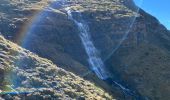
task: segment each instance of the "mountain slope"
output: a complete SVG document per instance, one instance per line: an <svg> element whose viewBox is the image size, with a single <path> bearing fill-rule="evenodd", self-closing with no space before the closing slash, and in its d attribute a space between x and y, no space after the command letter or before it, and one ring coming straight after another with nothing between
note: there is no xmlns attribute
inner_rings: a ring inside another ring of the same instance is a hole
<svg viewBox="0 0 170 100"><path fill-rule="evenodd" d="M2 19L4 22L0 24L4 28L1 28L1 32L6 38L19 44L25 48L37 54L42 57L49 59L54 63L58 65L68 71L70 71L77 75L85 78L86 79L96 83L99 86L103 88L108 91L115 91L104 82L98 78L94 73L90 71L86 53L80 39L78 35L79 33L78 29L75 26L73 22L69 20L64 7L61 2L56 1L50 2L45 1L47 0L33 1L26 0L21 2L14 0L10 1L6 0L2 0L1 8L6 9L4 8L8 7L10 11L2 10ZM134 12L128 9L123 13L127 13L123 15L121 11L126 8L122 3L118 0L110 4L110 0L105 1L89 0L82 1L80 0L66 0L66 6L70 6L74 11L79 9L82 13L84 19L88 22L93 22L89 25L92 29L92 36L96 41L96 45L100 43L100 41L105 41L97 48L101 48L103 45L101 52L104 57L109 51L112 46L115 42L111 39L110 39L109 35L103 37L103 32L113 35L110 33L113 28L107 32L109 29L98 31L95 29L103 29L101 24L106 27L112 23L106 23L114 20L111 18L120 18L118 17L126 18L125 22L129 25L129 19L134 16ZM109 9L112 9L108 13L108 15L104 12ZM116 25L119 24L119 21L115 21ZM37 16L33 15L37 12L39 12ZM42 9L48 6L50 7L47 9ZM109 3L109 8L105 8ZM91 26L101 26L100 28L96 27ZM116 12L113 15L112 12ZM124 31L119 32L123 33ZM101 2L103 3L101 6ZM26 24L30 23L30 25ZM24 38L24 40L21 39Z"/></svg>
<svg viewBox="0 0 170 100"><path fill-rule="evenodd" d="M131 86L136 88L139 92L141 94L147 97L152 100L167 100L169 99L170 85L169 87L170 81L168 77L170 76L169 69L170 71L170 62L169 64L170 59L170 55L166 50L160 49L160 47L148 44L144 44L144 43L140 45L140 46L132 48L125 49L123 48L120 49L106 62L109 67L110 65L110 70L112 70L112 72L117 73L121 78L122 79Z"/></svg>
<svg viewBox="0 0 170 100"><path fill-rule="evenodd" d="M170 76L169 69L170 71L170 62L169 64L170 58L170 32L154 17L148 14L140 8L139 12L140 16L136 18L136 20L127 38L124 42L125 43L132 41L127 47L122 46L115 52L106 60L106 64L110 67L109 69L113 72L118 74L123 80L131 86L136 88L140 93L140 94L144 95L149 98L147 99L156 100L168 100L170 91L169 87L170 81L168 77Z"/></svg>
<svg viewBox="0 0 170 100"><path fill-rule="evenodd" d="M111 100L112 98L111 96L106 93L101 89L97 87L93 84L87 81L86 81L79 77L71 73L59 68L50 61L46 59L41 58L34 54L28 51L23 49L15 44L8 41L1 36L0 37L0 77L1 75L0 81L1 81L0 85L1 97L7 99L13 98L14 99L19 98L24 99L26 96L26 100L35 99L53 99L51 98L58 99L79 99L81 100L86 98L87 99L104 99ZM10 95L10 91L14 91L23 92L25 91L26 95L21 93L22 94L17 94L17 92ZM8 88L8 92L7 90L7 86L10 86L14 87L15 91L11 89ZM7 91L7 93L3 92Z"/></svg>
<svg viewBox="0 0 170 100"><path fill-rule="evenodd" d="M70 7L73 12L73 17L79 20L79 16L77 16L77 11L81 12L82 18L86 21L90 28L90 32L95 46L100 52L101 58L105 61L106 67L112 75L115 78L138 91L143 96L152 100L168 100L170 91L169 86L169 78L170 38L170 32L154 17L148 14L134 5L133 0L68 0L64 3L58 0L24 0L23 2L19 2L19 0L0 0L1 16L1 33L7 38L17 43L42 57L49 59L54 63L67 70L72 72L77 75L85 78L93 82L102 87L106 90L111 91L115 89L111 88L101 80L97 78L94 74L89 71L87 57L79 36L78 37L79 31L73 21L69 20L65 8ZM126 33L127 35L121 43L120 42ZM49 9L44 9L47 5ZM23 35L23 33L27 33L27 35ZM24 36L24 44L22 39ZM27 25L29 21L30 25ZM8 10L4 9L8 8Z"/></svg>

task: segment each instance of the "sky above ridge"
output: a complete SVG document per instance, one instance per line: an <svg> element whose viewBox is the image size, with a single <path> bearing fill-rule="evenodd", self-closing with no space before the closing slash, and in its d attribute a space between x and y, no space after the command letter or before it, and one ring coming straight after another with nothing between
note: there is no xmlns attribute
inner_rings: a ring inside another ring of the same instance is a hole
<svg viewBox="0 0 170 100"><path fill-rule="evenodd" d="M156 17L166 28L170 30L170 0L134 0L137 5L138 5L144 10L150 14Z"/></svg>

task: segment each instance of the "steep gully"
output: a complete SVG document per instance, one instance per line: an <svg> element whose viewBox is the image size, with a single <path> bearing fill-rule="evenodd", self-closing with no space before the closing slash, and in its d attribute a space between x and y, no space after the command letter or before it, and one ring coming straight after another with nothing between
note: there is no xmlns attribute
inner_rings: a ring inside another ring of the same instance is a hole
<svg viewBox="0 0 170 100"><path fill-rule="evenodd" d="M99 55L99 53L97 49L95 47L93 43L90 35L89 28L85 21L82 18L82 16L80 12L76 11L73 12L76 13L79 17L81 19L77 20L73 17L71 9L68 7L65 9L68 15L68 19L72 20L76 25L77 26L79 31L79 35L81 39L83 45L88 56L88 60L90 67L90 68L98 77L99 78L106 82L107 83L112 86L115 86L120 88L124 94L124 95L128 95L132 96L135 100L144 100L144 99L140 94L135 91L137 90L131 89L129 87L121 85L124 83L119 83L117 79L113 79L109 74L109 73L105 68L104 62L102 60Z"/></svg>

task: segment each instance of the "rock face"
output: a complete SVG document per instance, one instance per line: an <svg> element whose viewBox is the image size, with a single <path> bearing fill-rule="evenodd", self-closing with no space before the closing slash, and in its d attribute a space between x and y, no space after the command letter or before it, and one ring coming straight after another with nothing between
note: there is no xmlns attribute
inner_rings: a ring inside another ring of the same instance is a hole
<svg viewBox="0 0 170 100"><path fill-rule="evenodd" d="M26 98L26 100L35 99L43 100L50 99L76 99L80 100L89 99L105 99L110 100L113 98L112 97L101 89L97 87L93 84L77 76L60 68L59 68L50 61L46 59L41 58L34 54L28 51L23 49L15 44L12 43L6 40L1 36L0 37L0 57L1 55L0 64L0 76L1 82L0 86L0 90L2 90L0 96L5 99L22 99ZM11 89L7 89L7 86L11 86ZM18 91L18 95L16 91Z"/></svg>
<svg viewBox="0 0 170 100"><path fill-rule="evenodd" d="M84 20L86 21L90 28L90 32L94 43L96 47L100 52L102 58L105 62L107 68L115 77L119 76L121 80L137 90L142 95L152 100L168 100L170 91L169 82L169 71L170 69L169 64L170 58L169 54L170 48L170 32L162 25L161 25L157 19L135 6L134 2L130 0L65 0L65 2L60 1L40 0L24 0L23 2L19 2L19 0L1 0L0 3L1 14L0 29L1 33L7 38L19 44L42 57L48 58L54 63L69 71L73 72L77 75L82 76L89 71L88 67L87 58L84 48L78 35L79 32L76 26L68 17L64 9L69 6L73 11L73 17L78 18L76 10L80 11ZM85 78L110 91L107 85L100 80L92 73L85 77ZM27 33L24 43L21 40L23 33ZM40 12L38 17L33 14ZM47 5L49 8L44 9ZM119 41L124 40L122 43ZM30 25L27 25L29 21ZM8 10L4 9L8 8Z"/></svg>

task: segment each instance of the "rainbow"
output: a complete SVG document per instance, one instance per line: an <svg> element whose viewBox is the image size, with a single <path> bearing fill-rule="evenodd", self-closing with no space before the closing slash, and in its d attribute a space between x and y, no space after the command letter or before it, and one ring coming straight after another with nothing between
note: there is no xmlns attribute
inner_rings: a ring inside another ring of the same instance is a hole
<svg viewBox="0 0 170 100"><path fill-rule="evenodd" d="M30 34L33 33L35 26L39 24L39 22L43 20L45 14L47 14L47 12L45 11L50 10L49 8L53 6L55 6L53 5L60 1L61 0L52 0L54 1L50 3L46 3L42 5L40 6L42 7L37 8L37 5L36 5L31 8L36 8L34 9L30 9L32 12L32 17L31 15L28 19L23 25L19 31L19 33L18 31L14 39L14 42L18 44L23 47L24 47L25 44ZM44 2L49 2L49 0L43 0L39 3Z"/></svg>
<svg viewBox="0 0 170 100"><path fill-rule="evenodd" d="M32 23L33 25L34 21L36 21L38 15L39 17L39 15L42 11L40 11L40 10L35 12L32 14L34 15L28 18L29 19L26 24L25 22L24 24L19 31L19 33L18 31L14 39L14 42L22 46L22 44L24 40L27 36L27 34L30 30L32 27Z"/></svg>
<svg viewBox="0 0 170 100"><path fill-rule="evenodd" d="M25 45L27 42L27 40L29 40L30 35L34 32L35 26L39 24L40 21L43 21L44 15L46 15L48 13L47 10L50 10L49 7L53 7L58 1L53 1L52 3L48 3L44 4L41 8L37 9L30 9L32 12L32 17L31 15L28 19L28 21L26 21L17 33L14 39L14 42L23 47L25 47ZM11 80L6 79L5 81L9 82L10 83L7 83L11 85L6 85L2 87L3 91L0 91L0 95L9 94L26 94L31 93L34 91L29 92L31 91L19 91L15 90L15 87L17 87L17 86L13 86L15 79L9 79ZM17 64L23 63L23 62L19 60L20 61L16 61ZM32 8L36 8L36 5L35 7L33 6ZM8 72L9 74L12 72ZM45 0L47 1L49 1L49 0ZM44 0L42 0L44 1L46 1Z"/></svg>

